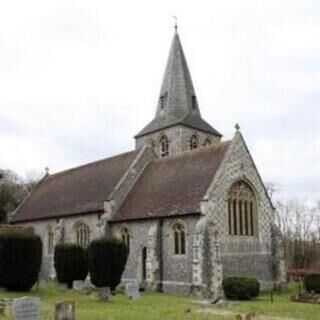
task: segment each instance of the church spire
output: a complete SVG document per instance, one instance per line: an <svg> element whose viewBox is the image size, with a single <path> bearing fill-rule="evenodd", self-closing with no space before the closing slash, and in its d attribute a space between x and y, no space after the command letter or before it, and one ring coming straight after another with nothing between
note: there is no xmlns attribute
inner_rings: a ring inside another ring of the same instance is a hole
<svg viewBox="0 0 320 320"><path fill-rule="evenodd" d="M222 135L218 132L202 119L198 105L196 94L193 85L191 77L178 32L176 22L175 24L175 30L170 50L159 96L156 114L155 118L141 131L136 136L136 138L171 126L180 124L215 135L220 137Z"/></svg>

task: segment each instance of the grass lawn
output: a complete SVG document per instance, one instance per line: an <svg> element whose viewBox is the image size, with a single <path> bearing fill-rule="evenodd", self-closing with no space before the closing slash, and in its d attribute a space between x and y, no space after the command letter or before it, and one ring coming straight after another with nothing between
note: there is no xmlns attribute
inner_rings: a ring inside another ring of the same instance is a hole
<svg viewBox="0 0 320 320"><path fill-rule="evenodd" d="M242 313L255 312L256 315L260 315L258 319L283 319L280 317L297 319L314 320L320 319L320 305L294 303L289 301L289 296L296 289L292 288L281 295L275 295L273 304L271 304L269 294L263 294L256 300L248 302L242 302L237 305L227 309L219 309L212 306L203 305L196 303L197 299L191 297L173 296L157 293L150 292L142 293L142 299L133 301L128 300L124 295L120 293L107 302L102 302L91 296L88 296L71 291L64 292L57 290L53 284L50 284L47 290L41 289L33 289L28 295L40 297L42 302L43 312L43 320L54 319L54 306L55 302L63 300L74 300L76 303L76 320L114 320L127 319L125 320L142 319L151 320L155 319L176 320L202 320L217 319L234 320L237 313ZM0 291L0 298L17 298L28 294L22 293L8 292L2 289ZM11 319L7 314L3 319ZM269 318L269 316L278 317L280 318Z"/></svg>

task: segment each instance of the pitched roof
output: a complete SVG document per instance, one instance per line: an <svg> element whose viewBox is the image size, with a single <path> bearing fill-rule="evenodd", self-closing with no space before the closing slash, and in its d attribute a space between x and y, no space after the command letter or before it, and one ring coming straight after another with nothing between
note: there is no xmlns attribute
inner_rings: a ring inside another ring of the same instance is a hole
<svg viewBox="0 0 320 320"><path fill-rule="evenodd" d="M20 222L25 221L59 217L83 213L94 212L98 212L103 210L103 204L115 187L118 182L124 174L138 154L138 150L135 150L78 167L55 174L49 176L40 183L35 189L31 195L19 209L13 217L11 222Z"/></svg>
<svg viewBox="0 0 320 320"><path fill-rule="evenodd" d="M175 156L154 160L150 163L129 194L115 215L112 221L121 221L159 217L200 213L200 202L204 196L218 169L230 144L230 140L222 143L180 154Z"/></svg>
<svg viewBox="0 0 320 320"><path fill-rule="evenodd" d="M142 130L135 136L137 137L142 136L155 131L178 124L184 125L218 136L222 135L205 121L202 119L196 98L196 96L189 70L178 33L175 33L172 43L163 80L155 118Z"/></svg>

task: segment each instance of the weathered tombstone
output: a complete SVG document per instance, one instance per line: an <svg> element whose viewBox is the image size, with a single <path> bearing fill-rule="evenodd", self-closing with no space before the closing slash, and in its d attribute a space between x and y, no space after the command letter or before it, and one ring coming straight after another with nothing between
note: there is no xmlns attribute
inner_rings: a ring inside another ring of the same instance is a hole
<svg viewBox="0 0 320 320"><path fill-rule="evenodd" d="M129 299L133 299L133 300L141 298L140 297L139 286L138 282L128 282L126 285L126 294Z"/></svg>
<svg viewBox="0 0 320 320"><path fill-rule="evenodd" d="M100 290L99 295L100 299L107 300L110 298L111 290L110 292L110 287L104 287L100 288Z"/></svg>
<svg viewBox="0 0 320 320"><path fill-rule="evenodd" d="M14 298L12 307L13 313L13 319L16 320L40 320L41 312L41 305L40 298L35 298L24 297L16 299L15 300Z"/></svg>
<svg viewBox="0 0 320 320"><path fill-rule="evenodd" d="M84 290L85 286L85 282L81 280L76 280L74 281L73 282L73 289L77 291L81 291Z"/></svg>
<svg viewBox="0 0 320 320"><path fill-rule="evenodd" d="M75 318L75 302L73 301L69 301L65 300L67 301L63 301L56 303L55 308L55 320L74 320Z"/></svg>

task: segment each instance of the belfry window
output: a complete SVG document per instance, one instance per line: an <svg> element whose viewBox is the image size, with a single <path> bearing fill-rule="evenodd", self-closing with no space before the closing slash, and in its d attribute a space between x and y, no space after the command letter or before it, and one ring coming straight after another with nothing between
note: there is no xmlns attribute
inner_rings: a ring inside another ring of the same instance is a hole
<svg viewBox="0 0 320 320"><path fill-rule="evenodd" d="M169 142L167 137L166 136L162 136L162 138L160 140L160 155L161 159L163 157L169 156Z"/></svg>
<svg viewBox="0 0 320 320"><path fill-rule="evenodd" d="M237 181L231 188L229 193L228 204L228 227L230 235L251 236L256 233L256 229L257 207L256 199L253 191L247 183L243 181Z"/></svg>
<svg viewBox="0 0 320 320"><path fill-rule="evenodd" d="M199 143L198 139L194 134L190 139L190 150L191 150L195 149L199 147Z"/></svg>
<svg viewBox="0 0 320 320"><path fill-rule="evenodd" d="M86 247L89 245L90 241L90 231L89 227L85 224L83 223L81 223L76 226L76 243L81 246Z"/></svg>
<svg viewBox="0 0 320 320"><path fill-rule="evenodd" d="M196 110L197 106L197 101L196 96L193 95L192 98L192 109L195 110Z"/></svg>
<svg viewBox="0 0 320 320"><path fill-rule="evenodd" d="M163 110L166 104L167 98L167 93L163 94L162 97L161 95L159 99L160 105L160 109Z"/></svg>
<svg viewBox="0 0 320 320"><path fill-rule="evenodd" d="M173 245L173 251L175 255L182 255L186 253L186 237L185 228L183 224L178 222L172 225Z"/></svg>
<svg viewBox="0 0 320 320"><path fill-rule="evenodd" d="M125 227L121 229L121 237L122 241L126 244L128 250L130 250L130 234L128 228Z"/></svg>

